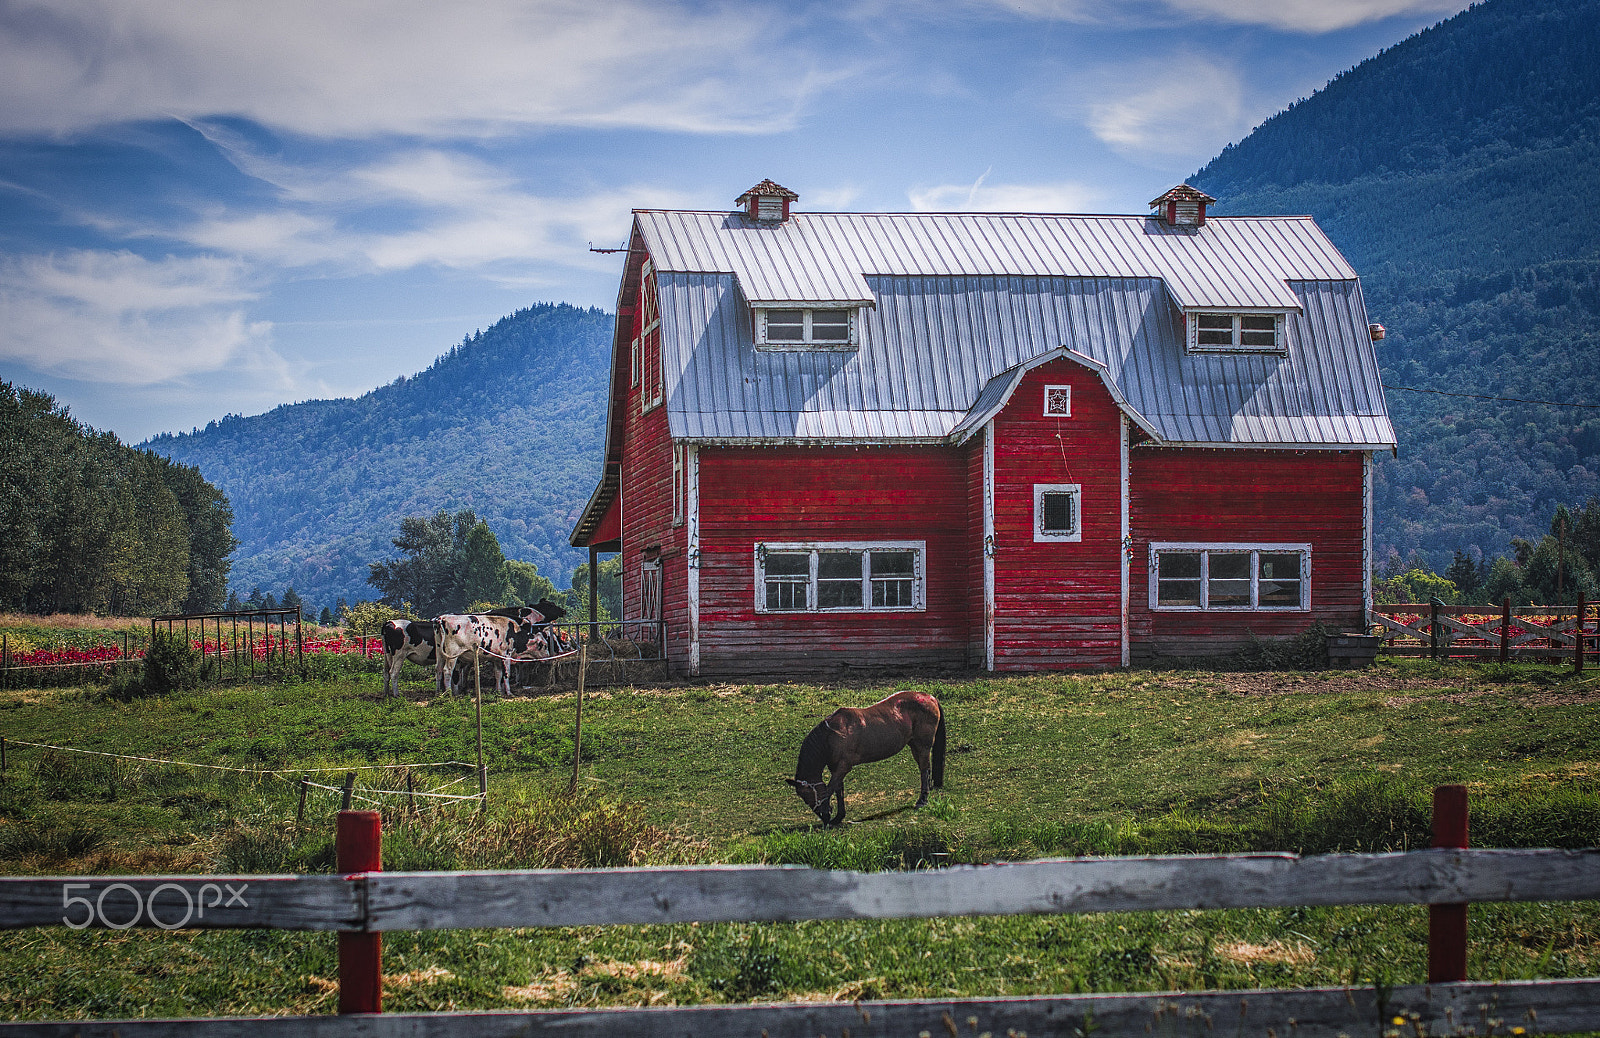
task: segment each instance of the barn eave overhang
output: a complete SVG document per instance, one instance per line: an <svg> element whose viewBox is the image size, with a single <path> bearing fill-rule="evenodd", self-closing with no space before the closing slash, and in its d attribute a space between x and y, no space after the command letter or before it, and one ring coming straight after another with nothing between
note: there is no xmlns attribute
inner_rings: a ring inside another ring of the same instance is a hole
<svg viewBox="0 0 1600 1038"><path fill-rule="evenodd" d="M595 535L605 523L608 515L616 505L620 490L620 464L608 463L602 477L582 511L569 537L569 545L573 547L588 547L593 544Z"/></svg>

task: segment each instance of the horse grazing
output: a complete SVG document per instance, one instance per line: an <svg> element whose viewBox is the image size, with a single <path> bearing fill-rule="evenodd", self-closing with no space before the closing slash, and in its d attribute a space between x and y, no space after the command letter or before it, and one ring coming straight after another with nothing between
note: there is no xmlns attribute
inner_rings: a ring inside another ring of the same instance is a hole
<svg viewBox="0 0 1600 1038"><path fill-rule="evenodd" d="M934 696L912 690L901 690L867 708L841 708L822 721L803 739L794 778L785 780L826 825L838 825L845 817L844 778L855 765L888 759L909 744L920 771L921 786L916 808L927 804L930 788L943 788L946 745L946 726L940 705ZM837 795L838 812L830 818L830 801ZM830 773L829 781L822 781L825 766Z"/></svg>

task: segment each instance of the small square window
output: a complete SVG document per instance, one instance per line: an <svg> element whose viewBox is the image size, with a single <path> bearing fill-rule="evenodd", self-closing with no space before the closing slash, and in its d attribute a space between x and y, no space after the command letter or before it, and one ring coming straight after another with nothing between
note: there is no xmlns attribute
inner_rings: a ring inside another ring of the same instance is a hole
<svg viewBox="0 0 1600 1038"><path fill-rule="evenodd" d="M1285 351L1284 338L1285 314L1271 314L1191 313L1189 317L1189 349L1212 352L1281 352Z"/></svg>
<svg viewBox="0 0 1600 1038"><path fill-rule="evenodd" d="M848 309L758 309L754 311L757 345L788 348L808 346L821 349L849 348L855 341L853 312Z"/></svg>
<svg viewBox="0 0 1600 1038"><path fill-rule="evenodd" d="M1048 417L1071 417L1071 385L1047 385L1044 390L1044 407L1043 414Z"/></svg>
<svg viewBox="0 0 1600 1038"><path fill-rule="evenodd" d="M1034 484L1034 541L1081 541L1080 484Z"/></svg>

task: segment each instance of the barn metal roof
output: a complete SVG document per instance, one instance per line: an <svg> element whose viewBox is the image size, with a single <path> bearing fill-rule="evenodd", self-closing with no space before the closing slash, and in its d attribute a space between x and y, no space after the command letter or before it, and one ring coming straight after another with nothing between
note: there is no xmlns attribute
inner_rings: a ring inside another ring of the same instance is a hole
<svg viewBox="0 0 1600 1038"><path fill-rule="evenodd" d="M673 437L709 442L959 442L1018 367L1063 347L1094 362L1138 423L1164 443L1215 446L1275 446L1380 449L1394 445L1357 280L1293 280L1284 285L1295 305L1286 322L1286 354L1189 353L1184 346L1181 315L1159 278L899 275L864 277L877 305L863 312L857 351L758 350L752 342L750 308L733 274L658 271L668 426Z"/></svg>
<svg viewBox="0 0 1600 1038"><path fill-rule="evenodd" d="M1180 309L1294 308L1300 304L1285 283L1297 280L1354 280L1355 272L1310 217L1209 218L1203 226L1170 226L1152 217L1013 214L795 214L782 223L756 221L739 212L638 211L638 225L657 269L685 273L732 273L750 306L787 302L871 304L864 278L873 275L977 276L1000 275L1161 279Z"/></svg>

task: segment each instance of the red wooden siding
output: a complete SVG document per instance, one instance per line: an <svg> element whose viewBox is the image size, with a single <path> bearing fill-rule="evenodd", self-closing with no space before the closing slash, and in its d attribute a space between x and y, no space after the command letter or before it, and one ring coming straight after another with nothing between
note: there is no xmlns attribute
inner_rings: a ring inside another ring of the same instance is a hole
<svg viewBox="0 0 1600 1038"><path fill-rule="evenodd" d="M966 667L972 633L967 451L936 447L701 448L699 469L701 674L814 673L840 668ZM754 547L757 542L870 541L925 540L925 610L901 612L761 613L755 612Z"/></svg>
<svg viewBox="0 0 1600 1038"><path fill-rule="evenodd" d="M1040 367L1025 376L995 421L995 669L1014 670L1119 665L1121 661L1120 480L1120 413L1097 375L1065 358ZM1081 485L1080 542L1034 541L1034 486L1041 483ZM1071 385L1071 417L1046 417L1043 413L1045 385Z"/></svg>
<svg viewBox="0 0 1600 1038"><path fill-rule="evenodd" d="M1363 629L1364 510L1363 455L1359 452L1246 451L1137 447L1133 449L1130 461L1132 492L1130 515L1134 551L1130 569L1130 620L1134 655L1140 659L1160 655L1195 655L1232 651L1248 644L1251 637L1294 636L1317 619L1342 629ZM1150 610L1148 548L1150 542L1310 543L1310 611L1182 612Z"/></svg>
<svg viewBox="0 0 1600 1038"><path fill-rule="evenodd" d="M660 372L660 326L645 336L643 351L645 376L636 387L630 383L626 393L620 491L623 529L622 574L623 619L639 619L643 613L641 569L650 548L658 549L661 563L662 607L668 628L667 658L674 673L683 673L688 659L687 583L684 525L672 525L672 445L664 405L643 411L644 394L653 392ZM635 306L633 335L641 333L642 305Z"/></svg>

